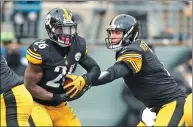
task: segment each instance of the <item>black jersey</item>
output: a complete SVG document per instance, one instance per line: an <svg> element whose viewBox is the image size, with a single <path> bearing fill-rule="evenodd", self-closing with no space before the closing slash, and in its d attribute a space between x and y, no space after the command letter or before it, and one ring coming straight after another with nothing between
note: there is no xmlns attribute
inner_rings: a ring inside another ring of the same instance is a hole
<svg viewBox="0 0 193 127"><path fill-rule="evenodd" d="M23 84L23 80L15 73L9 68L5 59L1 54L1 64L0 68L1 74L1 94L9 90L15 86L22 84Z"/></svg>
<svg viewBox="0 0 193 127"><path fill-rule="evenodd" d="M79 36L77 36L75 40L70 47L71 48L66 47L62 47L57 44L49 39L35 41L35 42L31 44L27 50L27 54L26 56L28 61L33 64L37 64L41 66L43 71L43 76L41 80L37 85L38 85L43 88L50 92L55 93L62 93L64 92L63 88L63 84L65 79L65 75L71 73L75 70L77 63L87 55L87 51L85 39Z"/></svg>
<svg viewBox="0 0 193 127"><path fill-rule="evenodd" d="M145 105L150 107L153 106L160 106L167 103L179 98L184 98L185 94L180 88L174 79L173 79L160 61L159 59L147 45L144 41L139 40L125 47L120 51L116 54L116 58L117 62L121 62L125 64L132 70L133 74L130 74L124 77L123 77L126 84L131 90L135 97L142 101Z"/></svg>

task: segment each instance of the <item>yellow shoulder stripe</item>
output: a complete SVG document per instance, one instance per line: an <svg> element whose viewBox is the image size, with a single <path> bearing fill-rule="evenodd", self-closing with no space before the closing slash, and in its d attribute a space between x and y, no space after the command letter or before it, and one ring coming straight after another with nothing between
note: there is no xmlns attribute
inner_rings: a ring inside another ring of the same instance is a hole
<svg viewBox="0 0 193 127"><path fill-rule="evenodd" d="M42 62L42 60L40 59L35 58L30 55L27 53L26 56L27 60L32 63L35 64L41 64Z"/></svg>
<svg viewBox="0 0 193 127"><path fill-rule="evenodd" d="M39 56L40 58L41 55L32 51L31 49L26 50L28 51L32 54L36 56Z"/></svg>
<svg viewBox="0 0 193 127"><path fill-rule="evenodd" d="M136 73L140 71L141 70L142 62L142 56L139 54L127 54L123 55L119 57L118 57L117 61L126 61L130 63L134 69Z"/></svg>
<svg viewBox="0 0 193 127"><path fill-rule="evenodd" d="M28 49L26 55L27 60L30 62L34 64L41 64L42 63L42 59L40 54L35 53L30 49Z"/></svg>
<svg viewBox="0 0 193 127"><path fill-rule="evenodd" d="M117 61L119 61L124 58L142 58L140 54L124 54L126 55L119 56L117 59Z"/></svg>

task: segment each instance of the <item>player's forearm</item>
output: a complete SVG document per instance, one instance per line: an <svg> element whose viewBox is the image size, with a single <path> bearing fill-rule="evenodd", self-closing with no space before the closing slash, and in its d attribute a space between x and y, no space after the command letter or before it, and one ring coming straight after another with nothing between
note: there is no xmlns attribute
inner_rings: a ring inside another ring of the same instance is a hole
<svg viewBox="0 0 193 127"><path fill-rule="evenodd" d="M93 59L89 56L85 56L87 57L83 59L80 63L81 66L86 69L87 73L82 76L86 79L86 80L88 84L93 84L94 81L95 83L96 78L97 80L101 72L99 67L97 63L96 63L94 59Z"/></svg>
<svg viewBox="0 0 193 127"><path fill-rule="evenodd" d="M105 84L111 82L116 79L121 78L119 77L123 77L132 72L124 65L122 64L116 64L114 65L113 66L109 68L105 71L102 72L99 77L93 84L93 86L96 86Z"/></svg>
<svg viewBox="0 0 193 127"><path fill-rule="evenodd" d="M114 78L112 78L112 73L111 73L108 71L105 71L101 72L101 73L98 79L94 81L96 82L93 83L93 86L97 86L105 84L110 82L114 80Z"/></svg>
<svg viewBox="0 0 193 127"><path fill-rule="evenodd" d="M87 84L93 84L94 81L95 83L95 80L99 77L100 73L100 68L98 66L94 66L92 69L85 74L83 76L84 79L86 79Z"/></svg>
<svg viewBox="0 0 193 127"><path fill-rule="evenodd" d="M33 97L43 100L52 100L53 96L54 95L50 92L49 92L43 88L39 86L34 83L31 83L31 85L27 85L26 87Z"/></svg>
<svg viewBox="0 0 193 127"><path fill-rule="evenodd" d="M26 87L33 97L35 97L39 99L46 100L51 100L53 95L51 95L53 94L49 92L43 88L37 85L38 81L39 83L43 76L43 73L39 67L35 65L33 65L29 63L29 66L26 68L24 76L24 83Z"/></svg>

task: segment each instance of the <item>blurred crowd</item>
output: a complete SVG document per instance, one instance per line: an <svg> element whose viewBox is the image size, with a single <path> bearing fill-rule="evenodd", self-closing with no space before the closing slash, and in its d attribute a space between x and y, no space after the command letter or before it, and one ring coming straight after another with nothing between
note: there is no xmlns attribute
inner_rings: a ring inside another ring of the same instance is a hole
<svg viewBox="0 0 193 127"><path fill-rule="evenodd" d="M31 1L25 0L23 1L13 1L13 8L11 16L9 17L11 22L12 22L15 35L18 42L22 41L21 40L21 38L37 38L38 36L38 27L39 19L41 11L41 1ZM2 5L2 21L5 21L5 17L4 13L5 5L8 1L4 1Z"/></svg>
<svg viewBox="0 0 193 127"><path fill-rule="evenodd" d="M4 55L6 59L8 64L12 69L14 71L22 78L23 78L24 72L27 64L27 60L25 58L26 47L24 43L20 39L27 38L38 38L38 31L39 33L38 27L39 23L39 19L41 12L41 1L31 1L25 0L23 1L13 1L13 9L11 14L8 18L8 20L12 23L12 26L13 30L11 31L4 32L4 30L2 30L1 35L1 51L3 55ZM2 1L1 7L2 9L2 20L0 20L4 23L7 19L4 17L6 17L5 8L6 4L10 1Z"/></svg>

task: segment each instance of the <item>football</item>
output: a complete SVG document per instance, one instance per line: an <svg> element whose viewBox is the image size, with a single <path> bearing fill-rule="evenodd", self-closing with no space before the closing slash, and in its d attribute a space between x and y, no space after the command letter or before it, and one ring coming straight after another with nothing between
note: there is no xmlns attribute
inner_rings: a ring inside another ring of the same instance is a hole
<svg viewBox="0 0 193 127"><path fill-rule="evenodd" d="M65 86L70 83L74 81L73 80L69 78L66 77L64 82L64 86ZM72 86L70 87L63 89L67 92L71 90Z"/></svg>

